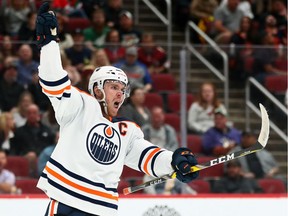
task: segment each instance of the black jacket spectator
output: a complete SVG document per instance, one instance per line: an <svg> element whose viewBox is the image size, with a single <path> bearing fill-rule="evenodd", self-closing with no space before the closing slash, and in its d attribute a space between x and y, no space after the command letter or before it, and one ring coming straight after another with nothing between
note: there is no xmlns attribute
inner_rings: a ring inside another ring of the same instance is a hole
<svg viewBox="0 0 288 216"><path fill-rule="evenodd" d="M13 62L12 64L6 67L2 78L0 81L0 109L3 111L10 111L13 107L17 106L18 101L21 94L24 90L24 88L16 81L17 79L17 67L16 67Z"/></svg>

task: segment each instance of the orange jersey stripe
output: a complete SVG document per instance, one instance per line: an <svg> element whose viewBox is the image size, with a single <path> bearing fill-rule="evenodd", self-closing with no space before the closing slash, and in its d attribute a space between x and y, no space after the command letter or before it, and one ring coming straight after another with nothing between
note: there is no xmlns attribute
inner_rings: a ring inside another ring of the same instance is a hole
<svg viewBox="0 0 288 216"><path fill-rule="evenodd" d="M99 196L110 199L118 201L118 197L104 192L99 191L82 186L73 182L62 176L47 166L45 168L47 171L49 173L56 178L64 183L73 187L84 192Z"/></svg>
<svg viewBox="0 0 288 216"><path fill-rule="evenodd" d="M55 204L55 200L52 200L51 202L51 206L49 216L54 216L54 210Z"/></svg>
<svg viewBox="0 0 288 216"><path fill-rule="evenodd" d="M42 88L44 92L52 95L57 95L61 94L66 90L70 90L71 89L71 85L69 85L60 90L55 91L49 90L48 90L43 87Z"/></svg>
<svg viewBox="0 0 288 216"><path fill-rule="evenodd" d="M157 148L153 150L149 155L146 160L144 164L144 172L148 174L149 174L148 171L148 164L150 160L157 152L161 150L160 148Z"/></svg>

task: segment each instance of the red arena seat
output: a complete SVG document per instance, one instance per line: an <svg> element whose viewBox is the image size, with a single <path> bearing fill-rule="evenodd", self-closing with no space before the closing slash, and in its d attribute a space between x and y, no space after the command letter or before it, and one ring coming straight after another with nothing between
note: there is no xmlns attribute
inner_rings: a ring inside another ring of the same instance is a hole
<svg viewBox="0 0 288 216"><path fill-rule="evenodd" d="M39 179L17 179L16 182L16 187L21 189L23 195L24 194L44 194L44 192L38 188L36 187L38 180Z"/></svg>
<svg viewBox="0 0 288 216"><path fill-rule="evenodd" d="M65 30L69 32L71 32L76 31L74 30L78 28L80 29L84 29L90 26L90 22L89 19L83 18L71 18L73 17L69 18L68 22L66 23L65 24Z"/></svg>
<svg viewBox="0 0 288 216"><path fill-rule="evenodd" d="M163 92L176 91L176 81L174 76L170 74L153 74L155 75L151 75L153 88L156 92Z"/></svg>
<svg viewBox="0 0 288 216"><path fill-rule="evenodd" d="M29 175L29 163L27 159L21 156L8 156L7 158L7 162L6 169L9 170L14 173L16 177L28 177Z"/></svg>
<svg viewBox="0 0 288 216"><path fill-rule="evenodd" d="M200 178L202 178L207 179L212 178L212 179L220 177L224 175L224 164L222 163L214 166L212 167L214 168L208 168L200 171ZM215 157L205 156L199 156L197 159L198 163L201 164L209 161L213 159L215 159Z"/></svg>
<svg viewBox="0 0 288 216"><path fill-rule="evenodd" d="M166 113L165 116L165 123L171 126L175 129L177 133L180 132L180 118L178 114L172 113Z"/></svg>
<svg viewBox="0 0 288 216"><path fill-rule="evenodd" d="M259 179L258 182L259 185L262 189L264 193L286 193L286 189L284 184L282 180L278 179L266 178L267 179Z"/></svg>
<svg viewBox="0 0 288 216"><path fill-rule="evenodd" d="M180 102L181 94L179 93L169 93L167 96L167 101L168 105L167 106L169 111L172 112L179 113L180 111ZM194 100L194 96L191 94L186 94L186 110L188 110L193 102Z"/></svg>
<svg viewBox="0 0 288 216"><path fill-rule="evenodd" d="M200 135L196 135L188 134L187 137L187 148L189 148L193 153L200 154L202 153L202 139Z"/></svg>
<svg viewBox="0 0 288 216"><path fill-rule="evenodd" d="M285 92L287 89L287 76L283 75L276 75L274 76L268 76L265 78L265 82L264 84L265 86L270 92L275 93L285 93Z"/></svg>
<svg viewBox="0 0 288 216"><path fill-rule="evenodd" d="M155 106L163 107L164 105L163 99L162 96L157 93L146 93L145 96L145 100L144 104L148 109L152 109Z"/></svg>
<svg viewBox="0 0 288 216"><path fill-rule="evenodd" d="M211 187L209 182L202 179L197 179L195 180L194 180L188 183L189 186L198 193L211 193Z"/></svg>

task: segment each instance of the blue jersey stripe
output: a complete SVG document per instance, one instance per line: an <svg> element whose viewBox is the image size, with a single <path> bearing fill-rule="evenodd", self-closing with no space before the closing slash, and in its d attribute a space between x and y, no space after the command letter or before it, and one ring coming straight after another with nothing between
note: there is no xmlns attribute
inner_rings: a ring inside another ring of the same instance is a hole
<svg viewBox="0 0 288 216"><path fill-rule="evenodd" d="M72 196L77 198L91 203L100 205L108 208L112 208L116 210L118 209L118 205L117 205L103 201L94 199L78 193L69 189L68 189L61 185L55 182L49 178L48 179L49 184L50 184L56 188Z"/></svg>
<svg viewBox="0 0 288 216"><path fill-rule="evenodd" d="M59 80L55 81L46 81L40 78L38 79L45 85L51 87L58 86L68 81L69 80L68 75Z"/></svg>
<svg viewBox="0 0 288 216"><path fill-rule="evenodd" d="M151 164L151 169L154 176L158 177L155 173L154 171L154 167L155 161L157 157L160 153L164 151L165 150L162 150L158 152L153 156Z"/></svg>
<svg viewBox="0 0 288 216"><path fill-rule="evenodd" d="M138 169L143 172L142 168L141 167L142 162L145 156L149 150L154 149L159 147L156 146L149 146L151 147L147 147L144 151L143 150L139 159L138 168Z"/></svg>
<svg viewBox="0 0 288 216"><path fill-rule="evenodd" d="M115 188L106 188L104 184L91 181L91 180L85 178L70 171L65 168L59 163L53 159L51 158L50 157L49 162L58 168L63 172L68 175L71 176L71 177L81 181L92 185L98 187L100 187L106 190L107 191L111 191L117 193L117 189Z"/></svg>

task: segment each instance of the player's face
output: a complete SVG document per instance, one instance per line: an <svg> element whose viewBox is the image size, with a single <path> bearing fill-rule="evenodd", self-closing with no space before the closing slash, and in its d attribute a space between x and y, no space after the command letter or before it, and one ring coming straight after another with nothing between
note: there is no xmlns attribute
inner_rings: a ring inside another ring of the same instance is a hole
<svg viewBox="0 0 288 216"><path fill-rule="evenodd" d="M106 81L104 86L104 90L106 98L106 102L108 111L108 115L113 117L116 116L119 109L124 99L125 86L123 83L115 81Z"/></svg>

